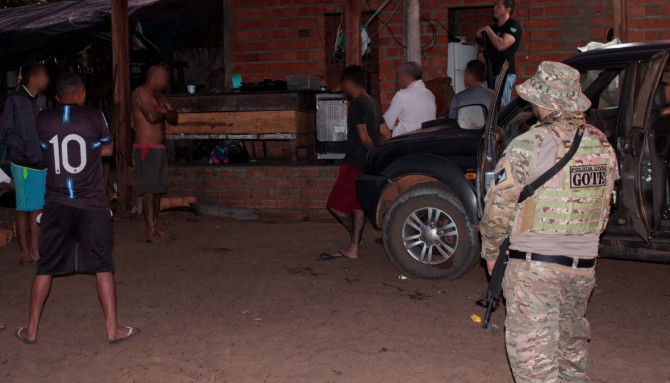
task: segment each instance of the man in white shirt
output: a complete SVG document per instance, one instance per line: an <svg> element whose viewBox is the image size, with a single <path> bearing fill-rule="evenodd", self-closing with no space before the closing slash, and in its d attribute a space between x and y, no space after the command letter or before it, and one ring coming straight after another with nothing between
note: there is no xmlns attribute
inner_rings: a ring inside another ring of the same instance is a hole
<svg viewBox="0 0 670 383"><path fill-rule="evenodd" d="M389 108L384 115L384 119L389 128L392 132L393 137L420 129L423 122L434 120L436 119L436 107L435 98L432 92L427 89L422 79L422 69L420 65L414 62L406 62L398 69L398 83L401 89L395 95Z"/></svg>
<svg viewBox="0 0 670 383"><path fill-rule="evenodd" d="M466 89L456 94L450 106L449 115L450 118L456 118L457 114L458 108L462 106L473 105L477 104L484 105L489 110L493 94L493 91L489 89L485 86L486 74L486 67L483 62L476 60L471 60L466 66L464 73L464 82Z"/></svg>

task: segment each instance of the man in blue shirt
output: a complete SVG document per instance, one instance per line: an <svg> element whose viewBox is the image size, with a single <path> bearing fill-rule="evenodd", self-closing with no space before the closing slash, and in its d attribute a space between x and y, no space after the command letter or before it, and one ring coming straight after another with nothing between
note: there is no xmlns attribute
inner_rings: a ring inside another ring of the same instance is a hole
<svg viewBox="0 0 670 383"><path fill-rule="evenodd" d="M25 63L21 69L22 80L20 88L9 95L4 106L3 117L0 123L0 134L11 152L11 170L16 192L16 230L21 253L20 258L20 265L34 266L38 259L39 229L36 220L44 204L44 199L46 176L46 169L35 125L35 120L38 113L46 109L47 105L46 98L41 92L45 90L50 82L45 66L38 63Z"/></svg>
<svg viewBox="0 0 670 383"><path fill-rule="evenodd" d="M464 82L466 89L456 94L450 106L449 117L453 119L457 117L458 108L469 105L484 105L489 111L493 93L494 92L485 86L486 76L486 68L483 62L476 60L471 60L466 66L464 73Z"/></svg>

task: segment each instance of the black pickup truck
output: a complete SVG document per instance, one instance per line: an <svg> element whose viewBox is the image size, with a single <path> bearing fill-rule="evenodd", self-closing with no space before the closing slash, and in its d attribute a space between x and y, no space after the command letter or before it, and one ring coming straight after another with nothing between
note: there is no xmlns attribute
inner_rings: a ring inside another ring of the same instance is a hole
<svg viewBox="0 0 670 383"><path fill-rule="evenodd" d="M403 272L421 278L459 278L479 262L480 241L478 227L483 208L483 197L498 158L508 143L536 122L531 106L518 97L504 108L500 107L501 84L497 84L491 106L474 105L461 108L456 119L428 122L422 130L390 139L372 150L367 157L365 172L357 181L358 197L367 215L375 227L383 230L383 242L391 262ZM582 88L592 102L592 108L586 112L587 121L604 131L617 151L621 179L618 183L609 225L601 240L600 256L670 263L670 185L668 181L668 161L670 157L670 100L665 98L670 92L669 41L656 42L627 44L582 53L563 61L582 72Z"/></svg>

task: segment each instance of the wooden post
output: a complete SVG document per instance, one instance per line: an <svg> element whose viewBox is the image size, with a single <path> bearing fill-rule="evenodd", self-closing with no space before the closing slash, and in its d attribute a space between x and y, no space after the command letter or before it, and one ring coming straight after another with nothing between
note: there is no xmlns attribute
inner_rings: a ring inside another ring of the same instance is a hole
<svg viewBox="0 0 670 383"><path fill-rule="evenodd" d="M232 22L231 5L229 0L223 0L223 55L225 78L225 83L224 88L226 92L232 91L232 67L231 56L230 41Z"/></svg>
<svg viewBox="0 0 670 383"><path fill-rule="evenodd" d="M346 0L345 11L345 21L346 57L346 65L360 65L362 61L361 48L360 28L361 26L361 6L362 0Z"/></svg>
<svg viewBox="0 0 670 383"><path fill-rule="evenodd" d="M128 8L128 0L111 0L111 22L113 73L113 111L112 128L114 139L116 172L120 206L123 212L131 210L132 201L132 189L130 185L129 166L131 162L131 130L130 119L131 115L130 102L130 78L129 55Z"/></svg>
<svg viewBox="0 0 670 383"><path fill-rule="evenodd" d="M406 61L412 61L421 64L422 57L420 33L420 9L419 0L406 0L405 26Z"/></svg>
<svg viewBox="0 0 670 383"><path fill-rule="evenodd" d="M625 0L613 0L613 20L614 36L619 38L623 42L627 42L627 6Z"/></svg>

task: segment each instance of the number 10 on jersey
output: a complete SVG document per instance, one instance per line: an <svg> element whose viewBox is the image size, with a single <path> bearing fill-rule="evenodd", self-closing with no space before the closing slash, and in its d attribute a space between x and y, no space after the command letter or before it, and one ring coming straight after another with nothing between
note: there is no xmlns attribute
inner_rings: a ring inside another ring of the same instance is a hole
<svg viewBox="0 0 670 383"><path fill-rule="evenodd" d="M85 168L87 160L86 142L85 142L84 138L76 134L69 134L63 138L62 142L59 143L59 136L57 135L53 136L48 142L53 146L54 165L56 174L61 174L61 163L63 168L67 173L76 174L80 172ZM69 144L78 145L80 154L80 165L74 166L70 163L68 147Z"/></svg>

